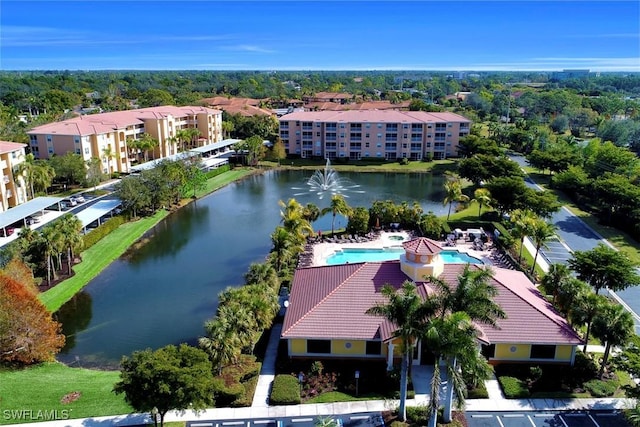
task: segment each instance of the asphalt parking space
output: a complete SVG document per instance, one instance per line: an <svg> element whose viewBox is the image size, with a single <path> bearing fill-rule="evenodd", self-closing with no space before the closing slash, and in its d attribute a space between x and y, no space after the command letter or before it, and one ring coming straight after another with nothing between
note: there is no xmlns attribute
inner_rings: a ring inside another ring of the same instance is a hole
<svg viewBox="0 0 640 427"><path fill-rule="evenodd" d="M566 264L571 257L571 253L567 246L565 245L556 238L546 242L546 247L541 248L541 254L549 264Z"/></svg>
<svg viewBox="0 0 640 427"><path fill-rule="evenodd" d="M213 420L191 421L186 423L186 427L314 427L318 426L321 419L330 418L335 421L339 427L384 427L381 413L366 413L323 416L276 417L268 419L248 419L226 420Z"/></svg>
<svg viewBox="0 0 640 427"><path fill-rule="evenodd" d="M622 415L616 412L576 411L578 412L511 412L507 413L503 412L470 412L466 413L466 418L468 423L468 427L622 427L627 426Z"/></svg>

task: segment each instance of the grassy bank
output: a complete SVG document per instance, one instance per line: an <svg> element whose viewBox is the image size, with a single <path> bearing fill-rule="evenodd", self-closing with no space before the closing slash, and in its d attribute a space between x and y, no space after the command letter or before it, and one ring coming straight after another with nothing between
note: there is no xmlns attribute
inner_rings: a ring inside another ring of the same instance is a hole
<svg viewBox="0 0 640 427"><path fill-rule="evenodd" d="M105 237L96 244L82 253L82 262L74 266L75 275L52 288L40 294L40 299L50 311L55 312L66 302L70 299L105 268L120 256L147 231L168 215L168 211L160 211L152 216L124 224L112 233Z"/></svg>
<svg viewBox="0 0 640 427"><path fill-rule="evenodd" d="M160 211L150 217L144 218L123 225L81 254L83 261L74 267L74 276L41 294L40 299L50 311L55 312L95 277L105 268L124 253L127 249L144 235L148 231L168 215L168 211ZM235 181L255 172L250 169L235 169L207 180L206 185L203 189L196 193L199 198Z"/></svg>
<svg viewBox="0 0 640 427"><path fill-rule="evenodd" d="M440 160L428 162L416 161L412 161L405 165L395 162L385 162L361 160L354 163L344 163L336 161L331 163L331 167L339 172L384 172L407 173L443 173L448 170L454 171L457 167L456 161L452 160ZM267 167L279 167L283 169L293 168L293 169L316 170L325 166L325 160L303 159L291 159L289 160L284 160L280 163L264 161L260 164Z"/></svg>
<svg viewBox="0 0 640 427"><path fill-rule="evenodd" d="M38 416L39 411L57 411L57 417L81 418L130 413L132 409L124 400L124 395L116 395L112 392L113 386L119 379L119 372L113 371L101 371L75 368L71 368L58 363L48 363L20 370L6 371L0 371L0 396L3 415L0 419L0 424L11 424L23 422L31 422L44 421L44 415ZM62 403L62 398L76 392L80 393L78 399L69 403ZM34 419L17 419L26 417ZM13 410L17 412L4 412Z"/></svg>

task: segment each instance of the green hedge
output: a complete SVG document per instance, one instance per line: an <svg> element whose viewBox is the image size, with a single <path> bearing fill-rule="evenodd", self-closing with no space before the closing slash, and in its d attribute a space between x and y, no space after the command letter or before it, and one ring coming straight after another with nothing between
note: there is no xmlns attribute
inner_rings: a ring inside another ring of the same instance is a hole
<svg viewBox="0 0 640 427"><path fill-rule="evenodd" d="M207 179L210 179L221 174L230 170L231 168L232 167L228 164L219 167L215 169L213 169L207 172L206 173L205 175Z"/></svg>
<svg viewBox="0 0 640 427"><path fill-rule="evenodd" d="M274 380L270 396L270 405L293 405L301 403L300 386L297 378L291 375L277 375Z"/></svg>
<svg viewBox="0 0 640 427"><path fill-rule="evenodd" d="M486 386L484 382L480 382L478 386L475 388L467 391L467 398L470 399L485 399L489 397L488 392L486 388Z"/></svg>
<svg viewBox="0 0 640 427"><path fill-rule="evenodd" d="M426 425L428 418L428 411L426 406L407 406L406 409L407 421L408 421L416 425Z"/></svg>
<svg viewBox="0 0 640 427"><path fill-rule="evenodd" d="M118 215L105 222L95 229L83 236L83 244L84 242L83 250L88 249L100 240L115 230L123 224L127 222L123 216Z"/></svg>
<svg viewBox="0 0 640 427"><path fill-rule="evenodd" d="M515 377L504 376L499 377L499 382L503 390L503 392L506 398L528 398L530 394L525 382Z"/></svg>
<svg viewBox="0 0 640 427"><path fill-rule="evenodd" d="M619 382L612 380L605 381L601 380L596 379L584 382L584 388L590 392L593 397L610 397L614 395L617 390L619 386Z"/></svg>

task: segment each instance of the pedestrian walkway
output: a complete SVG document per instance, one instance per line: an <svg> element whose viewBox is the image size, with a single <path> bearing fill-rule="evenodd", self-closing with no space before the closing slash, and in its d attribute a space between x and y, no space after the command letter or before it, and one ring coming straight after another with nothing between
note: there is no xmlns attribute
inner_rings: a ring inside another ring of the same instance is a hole
<svg viewBox="0 0 640 427"><path fill-rule="evenodd" d="M495 374L492 374L491 378L485 381L485 385L488 395L488 399L494 401L505 400L505 397L500 386Z"/></svg>
<svg viewBox="0 0 640 427"><path fill-rule="evenodd" d="M252 403L252 408L264 408L268 407L269 397L271 386L275 376L275 367L282 326L281 322L273 325L270 335L266 351L265 357L262 364L261 370Z"/></svg>

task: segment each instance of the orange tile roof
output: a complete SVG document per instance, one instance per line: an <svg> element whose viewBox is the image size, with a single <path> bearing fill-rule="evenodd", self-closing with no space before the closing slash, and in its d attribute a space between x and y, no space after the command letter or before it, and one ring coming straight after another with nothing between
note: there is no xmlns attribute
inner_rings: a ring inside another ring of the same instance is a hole
<svg viewBox="0 0 640 427"><path fill-rule="evenodd" d="M439 243L429 238L419 237L411 240L402 244L402 245L406 252L410 252L419 255L432 255L440 253L443 250Z"/></svg>
<svg viewBox="0 0 640 427"><path fill-rule="evenodd" d="M398 290L408 278L401 270L399 261L388 261L304 268L298 269L294 275L288 307L283 326L282 338L386 340L392 337L395 327L384 319L364 314L371 306L386 301L379 291L387 283ZM491 284L499 291L496 300L507 314L507 318L498 321L498 328L478 324L482 341L493 343L578 344L582 341L568 324L539 293L535 287L522 272L497 268L493 268L494 274ZM455 286L466 264L445 264L441 278ZM422 297L434 291L427 283L421 282L416 284ZM471 268L481 268L472 264Z"/></svg>

